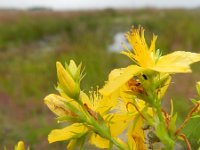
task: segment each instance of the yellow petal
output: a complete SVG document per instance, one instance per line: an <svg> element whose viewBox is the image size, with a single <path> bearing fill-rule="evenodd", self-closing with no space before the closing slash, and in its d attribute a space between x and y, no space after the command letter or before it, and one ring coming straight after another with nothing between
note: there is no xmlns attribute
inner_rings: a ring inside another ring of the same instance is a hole
<svg viewBox="0 0 200 150"><path fill-rule="evenodd" d="M152 38L150 49L148 49L152 52L153 52L154 55L155 53L155 49L156 51L155 45L157 38L157 36L153 35L153 40Z"/></svg>
<svg viewBox="0 0 200 150"><path fill-rule="evenodd" d="M51 143L58 141L69 140L73 138L78 138L80 137L88 131L86 127L81 124L77 123L73 124L62 129L58 129L52 130L48 136L48 140L50 144Z"/></svg>
<svg viewBox="0 0 200 150"><path fill-rule="evenodd" d="M111 96L107 97L103 97L103 98L99 100L98 105L97 109L96 107L96 112L97 112L102 115L105 115L103 114L107 113L107 111L111 110L115 107L117 102L117 97L116 99L115 95L112 94Z"/></svg>
<svg viewBox="0 0 200 150"><path fill-rule="evenodd" d="M121 134L128 126L133 117L127 114L115 114L111 120L109 124L110 130L112 136L115 137Z"/></svg>
<svg viewBox="0 0 200 150"><path fill-rule="evenodd" d="M119 69L115 69L110 72L109 77L109 81L110 81L114 80L118 77L123 73L125 68L121 68Z"/></svg>
<svg viewBox="0 0 200 150"><path fill-rule="evenodd" d="M177 73L182 73L191 72L190 65L191 64L200 61L200 54L193 53L189 52L179 51L177 51L170 54L160 57L160 58L156 64L152 69L157 71L160 72Z"/></svg>
<svg viewBox="0 0 200 150"><path fill-rule="evenodd" d="M142 129L143 123L143 121L141 117L139 117L136 123L136 125L130 128L129 127L128 136L128 142L131 150L147 150L147 148L145 144L144 133Z"/></svg>
<svg viewBox="0 0 200 150"><path fill-rule="evenodd" d="M111 93L115 91L122 86L135 75L140 74L138 73L142 72L143 69L135 65L131 65L126 68L124 70L122 74L114 79L115 80L109 81L102 89L101 88L99 92L103 95L105 96L109 96Z"/></svg>
<svg viewBox="0 0 200 150"><path fill-rule="evenodd" d="M130 51L123 53L129 57L140 66L146 68L148 68L154 65L154 57L152 55L156 39L154 35L153 39L151 49L149 49L145 39L144 33L144 29L143 28L139 26L138 29L137 29L133 27L131 30L131 31L126 34L126 37L128 41L132 47L133 51L133 54L130 53Z"/></svg>
<svg viewBox="0 0 200 150"><path fill-rule="evenodd" d="M94 145L99 148L109 148L109 140L108 140L104 138L103 138L97 134L93 133L90 138L90 143Z"/></svg>

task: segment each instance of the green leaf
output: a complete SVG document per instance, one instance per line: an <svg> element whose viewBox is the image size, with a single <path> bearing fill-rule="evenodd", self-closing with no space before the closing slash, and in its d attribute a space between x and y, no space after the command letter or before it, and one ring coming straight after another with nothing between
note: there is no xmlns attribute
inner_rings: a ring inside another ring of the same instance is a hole
<svg viewBox="0 0 200 150"><path fill-rule="evenodd" d="M193 117L195 118L191 118L185 126L182 131L186 136L189 140L193 148L194 149L198 149L199 147L200 142L199 144L198 142L200 139L200 133L199 135L200 127L200 117Z"/></svg>
<svg viewBox="0 0 200 150"><path fill-rule="evenodd" d="M176 124L177 116L177 112L171 119L169 125L169 129L170 133L173 133L171 134L175 133L176 129Z"/></svg>
<svg viewBox="0 0 200 150"><path fill-rule="evenodd" d="M200 116L200 115L195 115L190 118L199 118Z"/></svg>
<svg viewBox="0 0 200 150"><path fill-rule="evenodd" d="M82 120L80 118L71 116L59 116L61 117L57 117L56 119L58 123L65 122L81 122Z"/></svg>

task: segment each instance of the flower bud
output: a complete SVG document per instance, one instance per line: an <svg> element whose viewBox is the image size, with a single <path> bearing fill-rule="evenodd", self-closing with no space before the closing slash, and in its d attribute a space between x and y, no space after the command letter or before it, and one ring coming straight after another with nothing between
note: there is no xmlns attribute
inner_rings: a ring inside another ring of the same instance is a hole
<svg viewBox="0 0 200 150"><path fill-rule="evenodd" d="M79 95L80 91L80 83L81 75L80 71L81 69L81 65L78 66L78 68L73 60L71 60L69 65L66 64L65 69L60 62L57 62L56 65L57 69L57 73L59 84L59 86L66 94L67 95L72 98L76 98Z"/></svg>
<svg viewBox="0 0 200 150"><path fill-rule="evenodd" d="M72 115L72 112L68 110L68 109L65 104L64 101L66 101L65 99L60 96L53 94L51 94L47 96L44 99L45 104L46 104L50 110L58 116L61 116Z"/></svg>
<svg viewBox="0 0 200 150"><path fill-rule="evenodd" d="M15 150L25 150L25 146L23 141L19 141L17 145L16 147L15 145Z"/></svg>

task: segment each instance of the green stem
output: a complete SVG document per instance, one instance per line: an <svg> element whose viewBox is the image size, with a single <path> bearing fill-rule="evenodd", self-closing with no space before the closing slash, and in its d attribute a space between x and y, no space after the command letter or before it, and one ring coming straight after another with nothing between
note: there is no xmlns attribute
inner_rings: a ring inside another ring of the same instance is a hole
<svg viewBox="0 0 200 150"><path fill-rule="evenodd" d="M116 140L112 137L108 131L110 130L108 129L104 130L106 129L102 128L102 125L95 121L95 123L93 123L93 125L99 134L107 139L117 147L122 150L123 150L127 149L123 147L125 146L123 146Z"/></svg>
<svg viewBox="0 0 200 150"><path fill-rule="evenodd" d="M160 127L159 126L160 130L159 128L160 131L162 127L163 137L161 138L160 136L161 143L162 141L164 145L165 143L166 149L167 150L173 150L174 148L174 142L171 138L168 133L168 131L166 127L165 120L162 113L161 106L160 102L157 101L156 108L157 115L159 120L159 123L158 123Z"/></svg>
<svg viewBox="0 0 200 150"><path fill-rule="evenodd" d="M161 105L158 101L156 105L156 110L159 120L159 121L164 123L164 120L162 112Z"/></svg>
<svg viewBox="0 0 200 150"><path fill-rule="evenodd" d="M120 149L122 150L126 150L127 149L123 146L121 144L111 137L110 141L116 146Z"/></svg>

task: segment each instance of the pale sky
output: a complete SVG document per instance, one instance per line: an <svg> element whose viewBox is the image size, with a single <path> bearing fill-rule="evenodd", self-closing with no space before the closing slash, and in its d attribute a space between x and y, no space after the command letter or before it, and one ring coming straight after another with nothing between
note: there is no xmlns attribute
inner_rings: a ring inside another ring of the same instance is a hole
<svg viewBox="0 0 200 150"><path fill-rule="evenodd" d="M96 9L109 8L131 8L150 7L169 8L179 7L184 8L193 8L200 7L200 0L0 0L0 8L20 8L24 9L32 7L49 7L55 9L93 9L98 8Z"/></svg>

